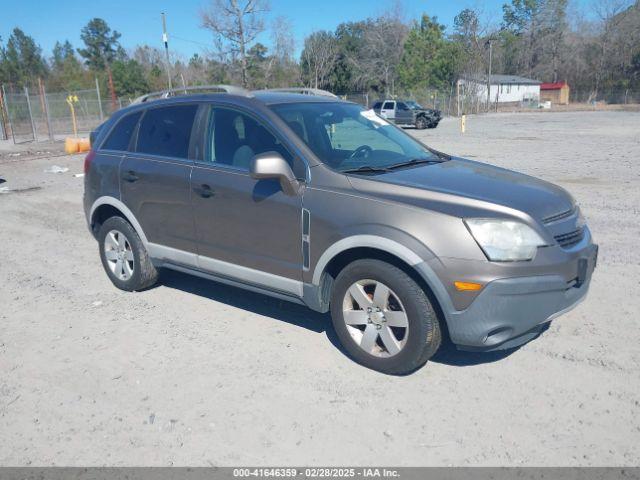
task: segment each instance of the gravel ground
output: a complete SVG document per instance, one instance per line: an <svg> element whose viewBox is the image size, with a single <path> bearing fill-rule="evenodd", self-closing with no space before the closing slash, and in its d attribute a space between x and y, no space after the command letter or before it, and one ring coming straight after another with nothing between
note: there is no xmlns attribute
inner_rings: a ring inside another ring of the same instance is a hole
<svg viewBox="0 0 640 480"><path fill-rule="evenodd" d="M345 357L337 345L327 317L291 304L175 273L165 273L161 285L140 294L116 291L102 271L96 244L85 227L81 204L83 180L72 175L82 170L82 156L27 159L3 153L0 161L0 235L0 465L196 465L281 464L506 465L638 465L640 461L640 330L637 325L640 314L640 250L634 244L639 235L640 175L640 113L623 112L503 114L468 118L466 135L459 134L456 119L445 119L436 130L410 131L441 150L533 174L568 188L577 197L602 249L588 299L573 311L556 320L542 337L509 354L462 354L447 346L426 367L407 377L390 377L362 368ZM44 173L53 164L70 168L67 173Z"/></svg>

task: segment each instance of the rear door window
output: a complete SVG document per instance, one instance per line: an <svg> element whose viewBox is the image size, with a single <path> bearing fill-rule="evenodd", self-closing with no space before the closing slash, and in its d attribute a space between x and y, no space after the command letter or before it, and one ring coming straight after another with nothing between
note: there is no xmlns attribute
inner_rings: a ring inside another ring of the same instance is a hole
<svg viewBox="0 0 640 480"><path fill-rule="evenodd" d="M176 105L150 109L146 111L141 123L138 135L137 152L168 157L187 159L189 155L189 147L192 129L198 107L195 103L185 105Z"/></svg>
<svg viewBox="0 0 640 480"><path fill-rule="evenodd" d="M385 102L383 106L383 109L386 110L392 110L394 109L394 105L393 102Z"/></svg>
<svg viewBox="0 0 640 480"><path fill-rule="evenodd" d="M142 112L138 112L124 116L119 122L118 122L102 145L101 149L119 151L127 151L130 144L131 136L134 131Z"/></svg>

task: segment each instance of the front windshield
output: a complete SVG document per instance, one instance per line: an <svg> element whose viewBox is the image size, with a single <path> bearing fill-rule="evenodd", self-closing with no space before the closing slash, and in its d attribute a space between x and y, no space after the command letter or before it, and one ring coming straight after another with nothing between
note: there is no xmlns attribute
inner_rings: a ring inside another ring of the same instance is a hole
<svg viewBox="0 0 640 480"><path fill-rule="evenodd" d="M423 109L423 107L421 105L414 101L409 101L405 102L409 107L410 108L415 110L416 109Z"/></svg>
<svg viewBox="0 0 640 480"><path fill-rule="evenodd" d="M320 160L332 168L342 172L353 171L366 171L374 173L412 162L437 162L443 160L399 129L378 116L371 110L365 110L357 105L345 103L323 103L296 103L275 105L271 107L308 146Z"/></svg>

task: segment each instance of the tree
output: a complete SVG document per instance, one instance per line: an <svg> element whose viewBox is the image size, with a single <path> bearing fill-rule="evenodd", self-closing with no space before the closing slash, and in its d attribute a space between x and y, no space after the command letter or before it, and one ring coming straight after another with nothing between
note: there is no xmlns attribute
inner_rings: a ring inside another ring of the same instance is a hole
<svg viewBox="0 0 640 480"><path fill-rule="evenodd" d="M133 59L125 60L115 60L112 65L113 80L116 93L120 96L136 97L150 90L142 65Z"/></svg>
<svg viewBox="0 0 640 480"><path fill-rule="evenodd" d="M332 33L327 31L317 31L308 36L305 40L304 44L304 48L301 55L301 66L307 81L306 83L315 88L324 88L328 83L329 77L334 66L337 52L336 45L336 40Z"/></svg>
<svg viewBox="0 0 640 480"><path fill-rule="evenodd" d="M267 57L267 47L258 42L247 51L247 72L252 86L259 89L267 87L268 76L269 60Z"/></svg>
<svg viewBox="0 0 640 480"><path fill-rule="evenodd" d="M211 5L208 10L203 10L200 15L203 27L209 29L213 34L220 53L225 57L230 56L232 60L239 59L241 71L241 81L244 88L248 87L249 82L247 56L247 51L260 33L264 31L263 15L268 11L268 6L265 0L212 0Z"/></svg>
<svg viewBox="0 0 640 480"><path fill-rule="evenodd" d="M437 22L437 18L431 18L424 13L420 23L415 23L408 35L398 70L401 83L408 88L419 86L442 88L449 87L454 80L456 59L459 55L459 48L456 44L446 41L444 34L445 27Z"/></svg>
<svg viewBox="0 0 640 480"><path fill-rule="evenodd" d="M32 37L28 36L20 28L14 28L8 39L6 47L0 50L1 73L5 82L12 83L18 86L24 86L47 74L47 67L40 48Z"/></svg>
<svg viewBox="0 0 640 480"><path fill-rule="evenodd" d="M363 21L340 23L336 29L335 34L335 48L336 52L330 77L331 86L334 91L346 93L354 89L364 88L368 88L368 85L362 85L362 79L357 70L357 66L353 61L367 48L365 36L369 21Z"/></svg>
<svg viewBox="0 0 640 480"><path fill-rule="evenodd" d="M355 56L350 59L356 67L355 72L355 80L360 85L391 93L394 86L398 66L404 50L404 44L409 29L402 22L397 12L391 12L368 22L364 30L364 48Z"/></svg>
<svg viewBox="0 0 640 480"><path fill-rule="evenodd" d="M81 36L86 48L82 49L78 49L78 53L85 59L85 63L92 69L98 71L105 70L108 78L108 84L111 95L112 103L112 107L115 109L117 105L116 96L111 67L111 63L115 60L123 57L123 51L118 40L121 35L116 31L111 29L103 19L97 18L93 18L81 31Z"/></svg>
<svg viewBox="0 0 640 480"><path fill-rule="evenodd" d="M477 77L489 70L485 59L486 47L494 40L491 35L486 35L486 27L481 26L481 22L477 11L469 8L464 8L454 19L454 29L451 40L459 46L461 56L457 59L456 74L472 77Z"/></svg>
<svg viewBox="0 0 640 480"><path fill-rule="evenodd" d="M503 4L503 30L512 35L505 36L508 42L514 43L515 38L520 39L518 51L521 57L517 60L516 68L520 71L513 71L509 73L524 73L529 76L532 76L532 72L540 60L541 52L540 39L544 33L542 26L543 22L544 0L512 0L511 4Z"/></svg>
<svg viewBox="0 0 640 480"><path fill-rule="evenodd" d="M76 56L74 48L67 39L64 43L56 42L51 60L51 70L49 80L49 87L54 89L62 89L66 91L71 91L89 87L91 82L87 72L83 67L81 63Z"/></svg>

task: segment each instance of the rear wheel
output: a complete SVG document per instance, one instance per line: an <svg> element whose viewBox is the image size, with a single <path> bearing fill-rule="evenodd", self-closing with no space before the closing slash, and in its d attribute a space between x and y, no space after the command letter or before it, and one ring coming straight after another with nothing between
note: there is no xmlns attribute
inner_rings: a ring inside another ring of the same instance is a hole
<svg viewBox="0 0 640 480"><path fill-rule="evenodd" d="M111 281L117 288L127 291L141 290L149 287L157 282L158 272L151 262L145 247L133 227L124 219L116 216L108 219L101 225L98 236L101 260L104 268Z"/></svg>
<svg viewBox="0 0 640 480"><path fill-rule="evenodd" d="M419 368L436 352L441 342L440 326L434 310L423 289L408 275L397 267L379 260L366 259L353 262L343 269L334 282L331 304L331 315L336 332L342 344L352 358L368 368L391 374L405 374Z"/></svg>

